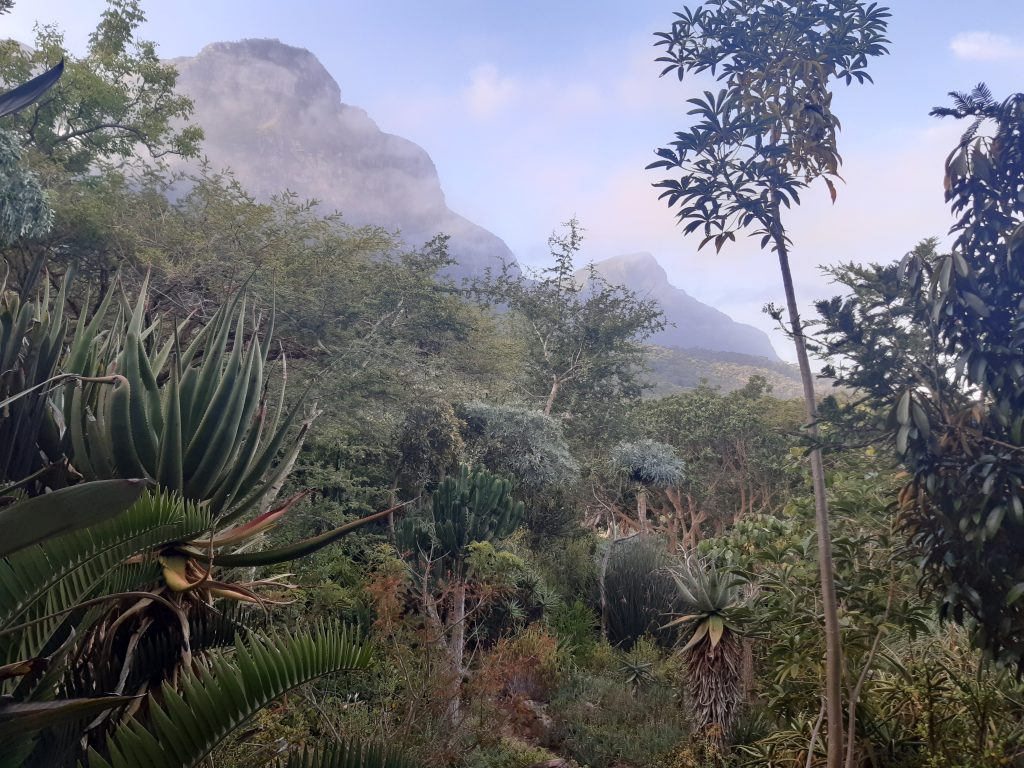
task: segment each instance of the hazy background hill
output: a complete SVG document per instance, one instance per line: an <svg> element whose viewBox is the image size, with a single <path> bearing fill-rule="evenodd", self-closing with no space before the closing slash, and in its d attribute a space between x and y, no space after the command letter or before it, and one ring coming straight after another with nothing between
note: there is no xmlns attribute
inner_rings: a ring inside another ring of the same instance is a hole
<svg viewBox="0 0 1024 768"><path fill-rule="evenodd" d="M610 283L624 285L642 296L657 300L662 307L670 326L650 339L653 343L667 347L698 348L714 351L734 352L775 361L779 359L767 335L755 327L733 321L728 315L692 297L683 289L670 284L666 272L650 253L635 253L614 257L594 264L598 271Z"/></svg>

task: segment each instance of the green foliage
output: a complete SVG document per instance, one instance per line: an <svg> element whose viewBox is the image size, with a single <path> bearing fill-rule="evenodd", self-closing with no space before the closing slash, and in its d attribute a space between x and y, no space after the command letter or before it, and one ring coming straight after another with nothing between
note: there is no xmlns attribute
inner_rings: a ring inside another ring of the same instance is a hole
<svg viewBox="0 0 1024 768"><path fill-rule="evenodd" d="M47 383L55 376L64 345L67 326L64 314L67 284L65 280L55 300L51 300L48 283L35 301L23 301L15 292L4 290L0 294L0 400L4 401L4 418L0 419L0 480L4 486L18 482L30 494L40 493L43 479L53 488L61 485L63 450L57 416L46 390Z"/></svg>
<svg viewBox="0 0 1024 768"><path fill-rule="evenodd" d="M149 282L144 282L131 316L121 313L110 334L118 342L90 363L97 369L118 371L113 386L95 382L74 388L65 407L74 463L87 479L113 477L145 477L189 499L208 501L214 513L231 521L257 504L288 469L308 426L293 431L301 400L286 411L283 388L274 415L269 412L264 371L271 342L273 319L264 339L248 324L246 299L240 292L229 298L208 323L201 324L186 345L182 329L172 326L162 339L152 325L144 324ZM91 342L79 323L86 348ZM286 458L273 466L282 449Z"/></svg>
<svg viewBox="0 0 1024 768"><path fill-rule="evenodd" d="M672 577L667 568L675 562L667 552L663 543L655 538L636 536L614 542L605 577L606 610L605 624L609 641L615 645L629 648L645 634L654 634L660 642L670 646L675 638L673 631L659 631L673 613L677 613L681 605Z"/></svg>
<svg viewBox="0 0 1024 768"><path fill-rule="evenodd" d="M0 178L2 182L0 189L0 246L7 246L22 238L38 238L48 233L52 225L53 215L46 196L39 183L37 176L22 165L20 149L14 135L0 128Z"/></svg>
<svg viewBox="0 0 1024 768"><path fill-rule="evenodd" d="M696 729L705 739L720 744L728 742L743 692L740 669L742 651L738 639L741 629L735 617L736 609L740 607L742 580L734 574L721 571L710 561L689 560L670 570L686 612L665 625L681 627L680 642L686 641L681 650L687 666L687 681L690 692Z"/></svg>
<svg viewBox="0 0 1024 768"><path fill-rule="evenodd" d="M522 502L513 501L510 494L511 483L483 469L473 469L463 464L455 474L444 479L431 496L429 521L406 516L399 531L399 545L401 549L423 554L441 560L460 577L464 574L471 544L501 540L508 537L517 527L523 511Z"/></svg>
<svg viewBox="0 0 1024 768"><path fill-rule="evenodd" d="M620 443L613 447L610 453L609 461L614 471L624 474L632 482L641 486L662 487L674 485L682 481L684 476L683 464L676 454L672 446L649 439L643 439L636 442Z"/></svg>
<svg viewBox="0 0 1024 768"><path fill-rule="evenodd" d="M660 159L647 168L678 169L681 177L656 183L670 207L681 206L677 216L687 234L702 231L701 247L713 241L717 251L739 231L755 223L762 248L784 236L779 218L781 207L800 202L798 192L816 177L824 177L833 197L841 159L835 146L839 121L833 113L831 85L836 80L871 82L866 70L869 58L885 53L887 8L833 0L789 0L769 5L756 0L712 1L678 13L670 31L656 33L664 75L673 71L679 79L708 72L726 87L688 100L698 121L667 147L657 150Z"/></svg>
<svg viewBox="0 0 1024 768"><path fill-rule="evenodd" d="M841 381L864 391L874 412L889 415L888 423L861 417L860 423L889 439L912 476L900 495L902 521L913 545L923 557L924 581L940 600L940 615L972 626L974 641L987 653L1007 663L1024 664L1024 553L1018 533L1024 522L1024 495L1019 451L1024 445L1024 408L1018 303L1024 284L1019 267L1024 250L1024 204L1019 195L1024 169L1020 146L1024 129L1024 94L997 103L983 85L970 94L954 94L954 108L934 110L934 114L971 120L971 125L946 162L946 196L958 218L951 231L955 238L949 254L937 254L934 242L926 242L907 255L898 267L847 267L839 272L852 293L820 304L826 353L847 359Z"/></svg>
<svg viewBox="0 0 1024 768"><path fill-rule="evenodd" d="M416 491L432 484L439 478L456 468L465 446L460 431L465 425L448 402L439 402L414 405L406 415L400 428L396 442L396 449L398 453L398 476L405 486Z"/></svg>
<svg viewBox="0 0 1024 768"><path fill-rule="evenodd" d="M61 166L80 174L99 162L134 163L141 144L154 159L172 153L191 156L197 154L202 131L194 126L179 127L178 121L187 120L193 108L190 100L174 93L177 72L160 61L154 43L135 39L135 34L145 17L137 0L110 0L94 32L90 36L85 57L73 57L65 47L63 35L54 25L40 25L33 48L24 50L16 41L5 41L0 48L0 81L25 82L40 68L65 60L64 76L48 97L14 116L12 127L24 143Z"/></svg>
<svg viewBox="0 0 1024 768"><path fill-rule="evenodd" d="M301 754L296 754L275 764L279 768L413 768L414 764L397 753L387 746L378 744L364 744L355 742L326 745L316 749L304 749Z"/></svg>
<svg viewBox="0 0 1024 768"><path fill-rule="evenodd" d="M805 419L800 402L775 400L759 389L764 379L752 378L744 388L724 395L707 386L643 403L639 420L645 433L672 446L688 470L681 483L694 519L715 522L782 506L795 478L788 451L796 441L789 433L795 432Z"/></svg>
<svg viewBox="0 0 1024 768"><path fill-rule="evenodd" d="M611 768L618 765L649 766L668 756L687 735L684 718L670 681L657 675L643 690L642 695L635 695L618 671L605 673L578 672L553 698L550 711L555 721L555 737L562 743L562 751L582 765L598 768Z"/></svg>
<svg viewBox="0 0 1024 768"><path fill-rule="evenodd" d="M233 657L213 656L209 666L183 678L177 688L165 683L160 703L153 701L147 714L148 726L135 719L119 727L108 741L104 753L90 748L87 765L91 768L132 768L139 765L170 768L199 765L210 751L232 730L269 702L296 687L326 674L365 668L369 662L369 647L359 642L349 630L335 626L322 626L313 631L294 634L282 633L265 637L251 636L247 642L236 641Z"/></svg>
<svg viewBox="0 0 1024 768"><path fill-rule="evenodd" d="M532 768L538 765L542 765L556 757L550 751L538 747L534 747L513 739L502 739L499 743L493 746L479 747L466 756L465 763L465 768Z"/></svg>
<svg viewBox="0 0 1024 768"><path fill-rule="evenodd" d="M459 406L458 413L465 423L464 431L467 454L471 462L486 467L491 471L511 477L526 490L537 493L553 491L574 484L578 479L580 469L565 440L561 425L554 419L538 411L516 406L491 404L480 401L472 401Z"/></svg>
<svg viewBox="0 0 1024 768"><path fill-rule="evenodd" d="M496 277L489 276L473 286L474 293L487 303L507 306L510 320L519 329L527 346L527 395L547 414L572 414L575 419L599 420L602 413L617 408L623 399L637 398L642 387L643 341L664 327L663 315L654 301L648 300L623 287L610 285L590 266L583 281L576 277L574 262L582 244L582 229L576 220L565 223L565 234L553 234L548 241L555 264L529 279L508 266ZM572 424L574 431L583 426Z"/></svg>

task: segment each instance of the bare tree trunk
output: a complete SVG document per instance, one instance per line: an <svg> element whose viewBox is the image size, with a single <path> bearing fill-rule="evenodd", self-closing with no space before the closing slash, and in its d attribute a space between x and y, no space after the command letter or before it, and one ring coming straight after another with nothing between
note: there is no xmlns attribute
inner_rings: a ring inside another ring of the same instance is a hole
<svg viewBox="0 0 1024 768"><path fill-rule="evenodd" d="M545 415L550 416L556 398L560 387L560 382L556 374L552 379L552 385L544 410Z"/></svg>
<svg viewBox="0 0 1024 768"><path fill-rule="evenodd" d="M638 487L637 492L637 508L638 520L641 532L645 533L648 531L647 508L647 495L646 490L642 487Z"/></svg>
<svg viewBox="0 0 1024 768"><path fill-rule="evenodd" d="M617 529L614 512L609 507L608 511L609 529L609 541L602 559L601 563L599 579L599 585L601 616L601 624L602 636L607 640L608 632L607 622L608 616L607 607L606 576L610 558L617 536Z"/></svg>
<svg viewBox="0 0 1024 768"><path fill-rule="evenodd" d="M450 642L450 656L456 683L455 692L449 703L449 722L453 724L457 722L461 706L462 681L464 676L465 636L465 626L466 612L465 608L466 594L466 583L460 579L456 585L453 597L453 624Z"/></svg>
<svg viewBox="0 0 1024 768"><path fill-rule="evenodd" d="M841 678L842 674L841 641L835 585L829 517L822 457L820 449L815 448L810 455L811 473L813 486L818 553L826 646L825 686L828 759L827 768L843 768L844 742ZM808 425L807 430L813 440L818 435L816 398L803 329L799 314L784 234L776 216L773 237L777 249L787 303L788 314L801 377Z"/></svg>

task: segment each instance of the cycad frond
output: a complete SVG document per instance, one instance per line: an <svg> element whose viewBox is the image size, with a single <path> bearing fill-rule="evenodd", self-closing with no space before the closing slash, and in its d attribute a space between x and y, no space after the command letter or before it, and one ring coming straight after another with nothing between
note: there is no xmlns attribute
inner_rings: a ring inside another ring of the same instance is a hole
<svg viewBox="0 0 1024 768"><path fill-rule="evenodd" d="M86 764L90 768L178 768L196 766L233 730L270 702L298 686L332 672L360 670L369 665L370 649L349 627L320 626L312 631L297 633L278 633L236 641L234 654L216 656L208 667L204 667L180 681L177 691L167 683L162 688L159 701L154 697L150 698L145 725L137 720L129 721L108 738L105 756L90 748Z"/></svg>
<svg viewBox="0 0 1024 768"><path fill-rule="evenodd" d="M101 587L105 593L124 590L128 586L118 582L119 590L111 590L112 583L124 570L121 566L126 559L169 542L197 536L210 526L210 516L205 510L164 493L145 495L125 513L104 523L46 541L42 544L21 550L0 561L0 631L47 616L51 618L35 624L27 631L0 637L0 664L36 656L54 630L64 619L63 612L98 593Z"/></svg>
<svg viewBox="0 0 1024 768"><path fill-rule="evenodd" d="M415 768L414 764L393 750L381 744L371 743L361 743L353 741L311 749L305 748L302 753L294 753L285 760L275 763L274 768Z"/></svg>

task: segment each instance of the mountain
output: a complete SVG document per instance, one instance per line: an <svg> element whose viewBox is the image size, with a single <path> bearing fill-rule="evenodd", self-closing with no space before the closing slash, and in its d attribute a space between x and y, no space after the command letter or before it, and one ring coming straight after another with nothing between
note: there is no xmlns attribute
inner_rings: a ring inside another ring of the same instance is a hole
<svg viewBox="0 0 1024 768"><path fill-rule="evenodd" d="M426 150L404 138L383 132L365 111L342 101L340 86L311 52L266 38L209 44L195 56L170 61L179 71L178 90L195 101L194 119L205 131L204 153L215 168L230 167L244 187L263 201L287 189L304 198L319 198L325 211L340 210L348 223L377 225L399 230L407 245L417 246L440 232L450 235L449 249L459 266L452 271L463 277L516 260L501 238L448 209L437 171ZM764 332L739 323L670 284L664 271L651 254L639 253L612 258L595 265L606 278L659 301L671 326L657 335L656 371L663 390L694 386L702 378L712 379L727 389L744 384L746 373L781 364ZM743 356L743 364L721 359L722 354ZM780 368L772 373L777 377L788 378Z"/></svg>
<svg viewBox="0 0 1024 768"><path fill-rule="evenodd" d="M178 90L195 100L194 120L205 129L204 152L215 168L231 167L242 184L259 199L265 200L287 188L303 198L318 198L325 210L340 210L349 224L375 224L400 231L405 244L416 247L440 232L450 234L449 251L459 264L458 275L479 274L487 267L500 268L501 263L516 261L501 238L448 209L435 166L425 150L409 140L382 131L363 109L343 103L339 86L312 52L264 38L208 44L197 56L169 61L179 70Z"/></svg>
<svg viewBox="0 0 1024 768"><path fill-rule="evenodd" d="M765 363L776 363L780 361L767 335L753 326L736 322L723 312L703 303L669 283L666 272L651 254L643 252L617 256L594 264L598 272L611 283L623 285L644 297L658 300L669 326L650 339L653 344L685 350L736 353L757 358L766 358Z"/></svg>

